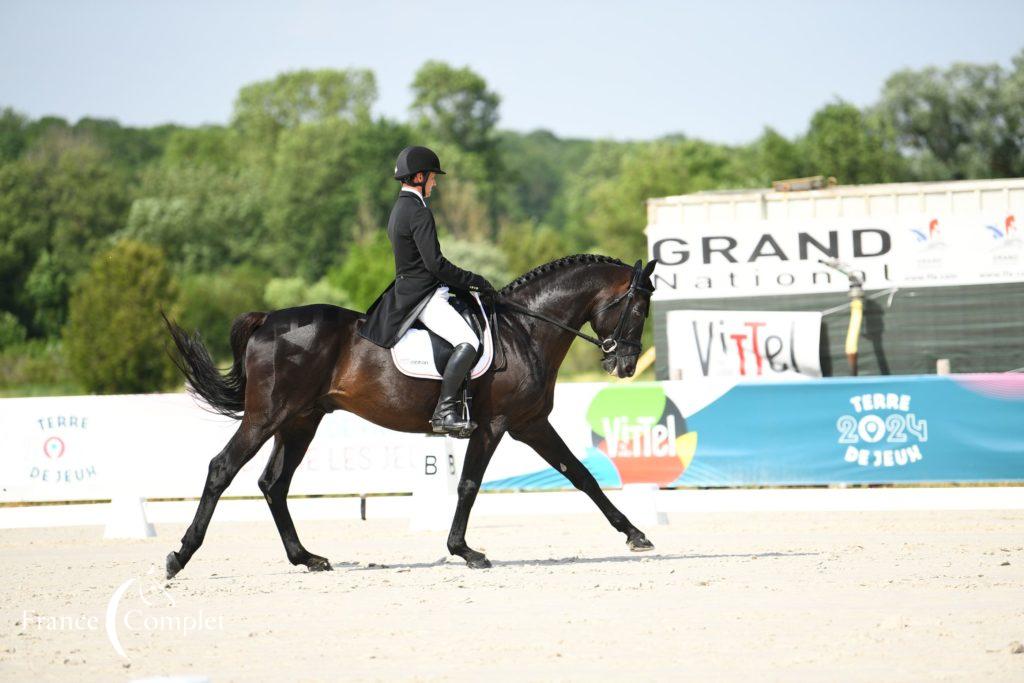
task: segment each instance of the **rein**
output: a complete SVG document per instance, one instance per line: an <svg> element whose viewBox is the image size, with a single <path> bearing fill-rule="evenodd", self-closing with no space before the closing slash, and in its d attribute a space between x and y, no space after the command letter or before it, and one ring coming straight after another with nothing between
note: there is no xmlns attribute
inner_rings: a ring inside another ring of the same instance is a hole
<svg viewBox="0 0 1024 683"><path fill-rule="evenodd" d="M537 312L502 297L494 299L500 304L524 314L544 321L556 326L577 336L605 350L602 342L596 338L573 328L559 321L544 314Z"/></svg>

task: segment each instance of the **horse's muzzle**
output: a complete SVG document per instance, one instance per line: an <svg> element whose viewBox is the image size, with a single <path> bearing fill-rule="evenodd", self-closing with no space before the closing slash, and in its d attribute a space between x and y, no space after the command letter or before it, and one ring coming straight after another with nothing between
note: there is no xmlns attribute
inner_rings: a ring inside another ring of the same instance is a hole
<svg viewBox="0 0 1024 683"><path fill-rule="evenodd" d="M636 355L625 356L613 355L607 355L602 360L602 367L609 375L614 375L620 378L630 377L635 373L638 356Z"/></svg>

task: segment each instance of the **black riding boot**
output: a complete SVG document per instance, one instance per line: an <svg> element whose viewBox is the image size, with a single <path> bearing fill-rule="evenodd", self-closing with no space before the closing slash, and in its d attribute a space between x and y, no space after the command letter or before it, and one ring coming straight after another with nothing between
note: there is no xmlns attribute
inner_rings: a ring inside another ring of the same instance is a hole
<svg viewBox="0 0 1024 683"><path fill-rule="evenodd" d="M446 434L466 439L476 427L476 423L462 416L458 399L461 388L473 366L477 351L473 344L463 343L456 346L445 367L441 384L440 398L430 422L433 432Z"/></svg>

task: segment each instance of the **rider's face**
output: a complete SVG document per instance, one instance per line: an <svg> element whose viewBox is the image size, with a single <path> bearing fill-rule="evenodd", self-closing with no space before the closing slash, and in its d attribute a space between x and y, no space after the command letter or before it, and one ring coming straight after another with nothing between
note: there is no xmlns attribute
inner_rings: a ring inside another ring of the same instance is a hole
<svg viewBox="0 0 1024 683"><path fill-rule="evenodd" d="M427 181L424 188L424 196L429 197L433 188L435 187L436 183L436 175L434 172L430 172L428 176Z"/></svg>

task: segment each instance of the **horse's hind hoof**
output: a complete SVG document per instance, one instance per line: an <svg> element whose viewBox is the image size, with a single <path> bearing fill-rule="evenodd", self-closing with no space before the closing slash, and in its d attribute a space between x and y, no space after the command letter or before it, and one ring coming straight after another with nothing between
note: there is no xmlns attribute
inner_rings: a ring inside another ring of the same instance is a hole
<svg viewBox="0 0 1024 683"><path fill-rule="evenodd" d="M179 573L183 568L176 554L173 550L167 557L165 562L166 576L168 580L173 579L175 575Z"/></svg>
<svg viewBox="0 0 1024 683"><path fill-rule="evenodd" d="M333 570L331 563L325 558L317 556L312 556L304 563L309 572L329 571Z"/></svg>
<svg viewBox="0 0 1024 683"><path fill-rule="evenodd" d="M640 532L636 532L627 539L627 544L630 550L634 552L640 552L653 550L654 546L652 542L648 540L644 534Z"/></svg>

